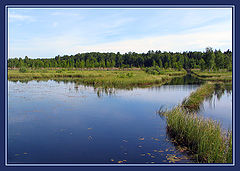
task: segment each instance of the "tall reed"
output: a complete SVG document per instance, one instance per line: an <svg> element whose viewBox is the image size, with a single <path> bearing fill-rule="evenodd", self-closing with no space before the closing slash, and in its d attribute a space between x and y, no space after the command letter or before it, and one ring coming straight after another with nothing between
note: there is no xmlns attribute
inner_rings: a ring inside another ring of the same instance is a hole
<svg viewBox="0 0 240 171"><path fill-rule="evenodd" d="M165 116L167 121L167 129L170 136L174 138L177 142L187 147L191 151L195 154L195 158L197 162L204 163L232 163L232 131L224 132L221 128L219 123L211 119L205 119L202 117L197 116L197 114L189 111L180 106L178 106L171 110L160 113Z"/></svg>

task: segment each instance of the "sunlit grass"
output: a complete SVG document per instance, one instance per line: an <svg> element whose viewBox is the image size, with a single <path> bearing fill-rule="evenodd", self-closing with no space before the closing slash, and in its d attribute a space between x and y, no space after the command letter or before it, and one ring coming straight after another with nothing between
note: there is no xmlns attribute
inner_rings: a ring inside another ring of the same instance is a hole
<svg viewBox="0 0 240 171"><path fill-rule="evenodd" d="M224 81L228 82L232 81L232 72L224 70L214 71L201 71L198 69L192 69L191 71L200 79L210 81Z"/></svg>
<svg viewBox="0 0 240 171"><path fill-rule="evenodd" d="M232 163L232 131L224 132L221 128L219 123L213 120L200 117L195 113L190 112L179 106L171 110L160 113L162 115L166 117L168 131L171 137L174 137L175 140L181 144L189 148L194 154L196 161L202 163Z"/></svg>
<svg viewBox="0 0 240 171"><path fill-rule="evenodd" d="M201 103L205 100L204 99L210 96L214 93L215 88L215 84L207 83L203 85L194 92L191 93L189 97L185 98L182 103L182 106L186 109L187 109L191 111L197 111L200 107Z"/></svg>
<svg viewBox="0 0 240 171"><path fill-rule="evenodd" d="M11 80L26 79L30 80L37 79L51 79L55 80L68 79L73 79L80 83L86 84L87 85L91 85L95 87L114 87L118 88L125 87L144 87L151 86L157 84L161 84L165 83L170 80L174 77L187 74L183 71L175 71L171 72L167 70L165 74L159 75L152 75L148 74L141 70L135 71L120 71L122 70L114 71L103 71L101 70L97 71L75 70L59 69L61 70L49 70L44 69L40 70L30 70L24 73L22 73L17 70L8 70L8 79Z"/></svg>

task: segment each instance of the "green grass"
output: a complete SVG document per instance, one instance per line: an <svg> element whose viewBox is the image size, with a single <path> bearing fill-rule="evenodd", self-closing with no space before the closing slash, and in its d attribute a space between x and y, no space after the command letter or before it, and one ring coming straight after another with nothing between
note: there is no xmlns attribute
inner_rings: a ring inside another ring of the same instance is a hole
<svg viewBox="0 0 240 171"><path fill-rule="evenodd" d="M205 119L202 117L197 116L197 114L192 113L186 110L180 106L179 106L169 111L166 111L160 114L165 115L167 122L167 129L170 136L180 144L187 147L189 151L191 151L197 162L202 163L232 163L232 131L225 132L221 129L220 124L213 120L209 119Z"/></svg>
<svg viewBox="0 0 240 171"><path fill-rule="evenodd" d="M201 71L198 69L194 69L192 70L191 70L198 78L203 80L210 81L216 81L231 82L232 80L232 72L224 70L214 71Z"/></svg>
<svg viewBox="0 0 240 171"><path fill-rule="evenodd" d="M80 83L87 85L91 85L95 87L113 87L118 88L141 87L146 87L154 85L160 85L165 83L170 80L174 77L181 75L185 75L187 73L184 71L166 71L166 73L161 75L152 75L148 74L141 70L125 71L120 70L116 71L106 71L101 70L97 71L79 70L64 69L54 70L40 69L42 70L29 70L24 73L19 72L19 70L8 70L8 80L28 80L41 79L64 80L73 80Z"/></svg>
<svg viewBox="0 0 240 171"><path fill-rule="evenodd" d="M185 98L182 103L182 107L191 111L198 111L202 102L207 98L213 94L215 90L215 84L207 83L206 83L203 85L194 92L191 93L189 97Z"/></svg>
<svg viewBox="0 0 240 171"><path fill-rule="evenodd" d="M198 116L196 111L204 100L209 97L216 93L216 90L221 90L228 85L222 84L205 83L182 102L182 104L170 110L165 111L161 108L158 112L160 115L166 117L167 123L167 129L170 136L172 138L179 144L188 148L190 152L192 152L197 162L204 163L232 163L232 131L224 132L219 123L211 119L205 119L202 117Z"/></svg>

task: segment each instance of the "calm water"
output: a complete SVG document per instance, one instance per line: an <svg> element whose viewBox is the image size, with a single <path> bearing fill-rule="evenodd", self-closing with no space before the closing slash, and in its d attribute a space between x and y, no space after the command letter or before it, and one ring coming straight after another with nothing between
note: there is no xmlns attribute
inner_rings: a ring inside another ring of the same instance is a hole
<svg viewBox="0 0 240 171"><path fill-rule="evenodd" d="M221 94L221 98L216 95L214 95L211 99L207 100L204 101L203 106L202 104L203 109L200 113L202 116L210 118L214 120L220 121L222 128L226 130L232 130L232 92L227 92L226 90Z"/></svg>
<svg viewBox="0 0 240 171"><path fill-rule="evenodd" d="M165 120L155 113L162 105L169 108L173 107L179 103L193 91L197 89L200 85L164 85L160 87L146 88L135 88L131 90L109 90L100 91L91 87L87 87L73 83L67 83L51 81L31 81L26 83L14 82L9 81L8 86L9 91L8 100L8 163L119 163L169 163L169 158L174 157L178 157L176 163L187 163L192 161L176 147L166 135L166 124ZM214 111L214 109L204 105L205 110L209 109ZM229 98L227 97L222 99L229 102Z"/></svg>

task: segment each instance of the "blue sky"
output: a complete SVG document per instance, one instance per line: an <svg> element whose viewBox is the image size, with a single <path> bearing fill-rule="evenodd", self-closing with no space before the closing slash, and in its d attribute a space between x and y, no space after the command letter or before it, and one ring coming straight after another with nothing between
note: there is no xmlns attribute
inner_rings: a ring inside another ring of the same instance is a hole
<svg viewBox="0 0 240 171"><path fill-rule="evenodd" d="M204 51L207 46L224 51L232 48L232 15L231 8L163 8L145 9L141 8L123 9L107 9L55 8L9 8L9 57L22 57L27 56L31 58L48 58L66 54L70 55L78 53L91 52L116 52L125 53L130 51L141 53L150 50L155 50L179 52L188 51Z"/></svg>

